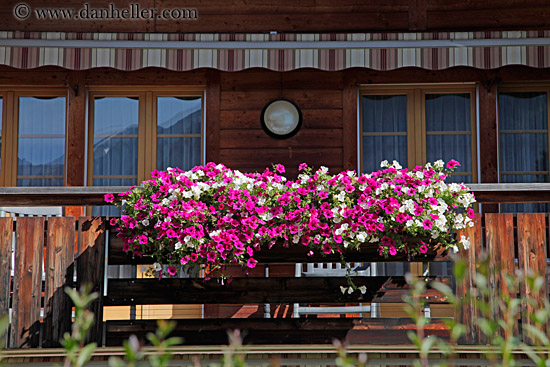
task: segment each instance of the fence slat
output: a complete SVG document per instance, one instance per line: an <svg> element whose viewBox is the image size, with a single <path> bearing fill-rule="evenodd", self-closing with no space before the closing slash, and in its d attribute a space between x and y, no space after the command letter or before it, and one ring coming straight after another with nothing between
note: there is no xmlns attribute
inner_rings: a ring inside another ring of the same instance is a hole
<svg viewBox="0 0 550 367"><path fill-rule="evenodd" d="M541 291L536 293L529 290L524 286L521 287L521 292L522 298L528 297L536 300L539 307L535 308L529 305L522 313L522 325L533 324L528 315L538 308L544 307L544 301L548 296L548 284L546 280L546 261L547 255L546 222L545 214L517 214L518 237L519 269L527 272L531 271L536 275L544 276L545 280ZM523 342L533 342L532 338L527 333L523 333ZM547 322L545 329L549 333L549 326Z"/></svg>
<svg viewBox="0 0 550 367"><path fill-rule="evenodd" d="M60 346L59 342L65 332L69 332L71 328L71 319L72 303L64 290L67 286L71 287L73 282L74 262L75 232L75 217L50 217L48 220L47 239L45 296L44 303L44 327L43 346L48 347Z"/></svg>
<svg viewBox="0 0 550 367"><path fill-rule="evenodd" d="M11 270L13 227L13 219L8 217L0 218L0 316L9 314L10 287L11 279ZM8 338L6 337L3 344L0 347L8 347ZM0 330L0 334L4 331Z"/></svg>
<svg viewBox="0 0 550 367"><path fill-rule="evenodd" d="M39 342L40 320L42 273L42 265L44 238L44 217L22 217L17 219L16 232L15 263L14 276L12 321L10 337L10 348L19 348L38 347Z"/></svg>
<svg viewBox="0 0 550 367"><path fill-rule="evenodd" d="M479 311L475 306L475 299L471 297L471 291L474 287L476 268L476 263L483 255L482 230L482 222L480 214L476 214L474 220L474 226L458 232L458 240L463 235L469 238L470 244L469 250L460 250L460 258L465 261L467 266L466 273L462 282L457 283L457 298L459 301L457 313L458 321L466 326L466 333L460 341L461 344L485 344L485 340L476 320L480 316Z"/></svg>
<svg viewBox="0 0 550 367"><path fill-rule="evenodd" d="M504 274L515 274L515 266L514 261L515 257L514 248L514 231L513 214L509 213L503 214L487 213L485 222L486 228L487 249L490 259L491 274L489 278L490 298L491 302L502 300L504 296L516 296L513 294L511 295L504 278ZM504 314L498 306L493 308L494 312L494 320L504 320ZM516 322L513 334L518 335L518 326Z"/></svg>
<svg viewBox="0 0 550 367"><path fill-rule="evenodd" d="M78 246L77 277L77 285L78 289L87 284L91 284L91 291L99 293L99 298L90 306L90 310L94 313L96 322L94 327L90 331L88 335L87 341L101 344L102 335L103 305L103 288L105 265L105 219L100 217L79 217Z"/></svg>

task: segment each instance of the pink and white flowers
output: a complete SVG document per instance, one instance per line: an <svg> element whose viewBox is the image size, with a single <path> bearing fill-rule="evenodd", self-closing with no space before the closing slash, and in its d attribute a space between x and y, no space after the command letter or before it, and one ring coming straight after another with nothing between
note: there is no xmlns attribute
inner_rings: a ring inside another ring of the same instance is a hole
<svg viewBox="0 0 550 367"><path fill-rule="evenodd" d="M152 256L157 264L168 265L168 274L173 275L182 267L194 267L206 264L215 269L227 264L239 264L245 268L253 268L258 264L254 254L278 243L288 246L306 246L312 252L328 254L335 252L341 254L348 249L357 249L364 244L377 247L379 254L386 257L404 253L410 258L425 254L429 247L440 246L446 248L466 247L470 244L465 237L456 243L454 231L472 225L474 197L463 184L445 184L447 173L459 164L454 160L446 165L441 161L423 167L419 166L411 170L401 168L397 162L390 164L383 162L381 171L359 175L352 170L330 175L324 166L315 172L305 164L300 165L301 172L294 182L278 174L286 171L282 165L276 165L275 171L267 169L262 173L246 174L229 169L221 164L209 163L186 172L176 168L152 172L152 179L127 192L119 194L126 203L124 215L111 221L125 245L125 250L139 256ZM430 238L425 242L414 245L409 241L413 237ZM112 201L113 197L109 194L105 200Z"/></svg>

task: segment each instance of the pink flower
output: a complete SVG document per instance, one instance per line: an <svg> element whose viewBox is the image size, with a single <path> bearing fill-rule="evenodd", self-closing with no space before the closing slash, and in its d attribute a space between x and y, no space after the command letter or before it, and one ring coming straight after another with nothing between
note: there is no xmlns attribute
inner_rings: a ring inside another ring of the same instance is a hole
<svg viewBox="0 0 550 367"><path fill-rule="evenodd" d="M248 259L247 263L247 267L250 268L254 268L257 264L257 260L256 260L252 258Z"/></svg>
<svg viewBox="0 0 550 367"><path fill-rule="evenodd" d="M433 225L433 222L429 219L425 219L422 224L423 224L423 228L426 229L431 229Z"/></svg>
<svg viewBox="0 0 550 367"><path fill-rule="evenodd" d="M332 253L332 249L330 245L327 243L325 244L324 244L322 249L323 251L323 253L328 254Z"/></svg>
<svg viewBox="0 0 550 367"><path fill-rule="evenodd" d="M397 254L397 250L394 246L390 246L389 251L390 255L392 255L393 256Z"/></svg>
<svg viewBox="0 0 550 367"><path fill-rule="evenodd" d="M395 243L395 241L391 238L387 236L384 236L381 241L383 246L388 247L388 246L393 247Z"/></svg>
<svg viewBox="0 0 550 367"><path fill-rule="evenodd" d="M113 226L117 224L117 218L111 218L110 220L110 224Z"/></svg>
<svg viewBox="0 0 550 367"><path fill-rule="evenodd" d="M453 159L451 159L447 164L447 168L449 169L453 169L457 166L461 166L459 162Z"/></svg>
<svg viewBox="0 0 550 367"><path fill-rule="evenodd" d="M301 171L307 168L309 166L305 163L303 163L299 165L299 171Z"/></svg>
<svg viewBox="0 0 550 367"><path fill-rule="evenodd" d="M426 252L427 254L428 249L427 245L422 240L421 243L422 244L419 249L421 253L425 254Z"/></svg>
<svg viewBox="0 0 550 367"><path fill-rule="evenodd" d="M285 173L285 167L283 165L279 164L278 163L275 169L277 172L281 173Z"/></svg>
<svg viewBox="0 0 550 367"><path fill-rule="evenodd" d="M140 235L138 238L138 242L141 244L146 244L148 243L148 239L146 235Z"/></svg>
<svg viewBox="0 0 550 367"><path fill-rule="evenodd" d="M114 194L110 193L104 195L104 200L109 203L114 201Z"/></svg>
<svg viewBox="0 0 550 367"><path fill-rule="evenodd" d="M214 251L209 251L207 254L207 260L210 262L214 262L216 259L216 255Z"/></svg>
<svg viewBox="0 0 550 367"><path fill-rule="evenodd" d="M167 269L168 273L173 276L176 275L177 272L177 268L174 266L169 266Z"/></svg>
<svg viewBox="0 0 550 367"><path fill-rule="evenodd" d="M470 219L474 219L475 216L474 211L472 208L468 208L467 210L467 214Z"/></svg>

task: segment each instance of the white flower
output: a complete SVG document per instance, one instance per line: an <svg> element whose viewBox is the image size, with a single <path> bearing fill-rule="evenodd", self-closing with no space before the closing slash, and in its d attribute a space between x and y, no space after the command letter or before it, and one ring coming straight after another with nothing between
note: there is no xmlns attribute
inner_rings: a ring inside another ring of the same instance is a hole
<svg viewBox="0 0 550 367"><path fill-rule="evenodd" d="M462 235L460 241L464 249L467 250L470 248L470 242L466 236Z"/></svg>
<svg viewBox="0 0 550 367"><path fill-rule="evenodd" d="M142 222L143 225L145 226L149 226L150 224L149 220L148 219L144 219Z"/></svg>
<svg viewBox="0 0 550 367"><path fill-rule="evenodd" d="M367 287L363 285L364 286L360 286L358 289L360 290L361 294L365 294L367 290Z"/></svg>
<svg viewBox="0 0 550 367"><path fill-rule="evenodd" d="M444 164L443 160L439 159L441 160L436 160L438 161L434 162L434 167L439 168L443 168Z"/></svg>
<svg viewBox="0 0 550 367"><path fill-rule="evenodd" d="M319 170L321 174L326 174L328 172L328 168L324 166L321 166Z"/></svg>
<svg viewBox="0 0 550 367"><path fill-rule="evenodd" d="M162 267L159 263L155 262L153 265L153 269L156 271L160 271L162 268Z"/></svg>
<svg viewBox="0 0 550 367"><path fill-rule="evenodd" d="M342 294L345 294L347 290L347 288L342 286L340 286L340 291L341 289Z"/></svg>
<svg viewBox="0 0 550 367"><path fill-rule="evenodd" d="M294 235L292 240L294 244L297 244L299 241L300 240L300 236L297 234Z"/></svg>
<svg viewBox="0 0 550 367"><path fill-rule="evenodd" d="M181 248L182 247L182 243L178 241L175 245L175 250L177 250Z"/></svg>
<svg viewBox="0 0 550 367"><path fill-rule="evenodd" d="M362 231L362 232L357 233L357 240L361 242L365 242L367 235L367 233Z"/></svg>
<svg viewBox="0 0 550 367"><path fill-rule="evenodd" d="M345 199L346 193L345 191L341 191L337 196L337 199L341 202L343 202Z"/></svg>
<svg viewBox="0 0 550 367"><path fill-rule="evenodd" d="M388 162L389 161L385 160L381 162L380 167L381 167L383 168L388 166Z"/></svg>
<svg viewBox="0 0 550 367"><path fill-rule="evenodd" d="M453 246L453 249L454 253L458 253L459 252L459 248L457 246Z"/></svg>
<svg viewBox="0 0 550 367"><path fill-rule="evenodd" d="M399 170L403 168L402 167L396 160L393 160L393 166L394 168Z"/></svg>

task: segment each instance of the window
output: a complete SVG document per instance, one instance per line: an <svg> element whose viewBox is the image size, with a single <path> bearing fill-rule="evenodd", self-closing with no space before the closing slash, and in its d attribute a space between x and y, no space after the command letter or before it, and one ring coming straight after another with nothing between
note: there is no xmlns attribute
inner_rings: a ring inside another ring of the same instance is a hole
<svg viewBox="0 0 550 367"><path fill-rule="evenodd" d="M380 169L380 162L384 160L397 160L404 166L413 167L441 159L445 161L456 158L461 164L450 179L451 181L476 182L477 177L475 107L475 85L461 85L383 86L366 86L361 89L360 158L362 172L368 172Z"/></svg>
<svg viewBox="0 0 550 367"><path fill-rule="evenodd" d="M549 182L549 134L548 134L550 86L540 86L522 87L510 85L499 88L498 103L499 129L499 149L500 181L504 183L526 183ZM548 204L538 203L536 204L502 204L500 209L504 212L546 212L550 208Z"/></svg>
<svg viewBox="0 0 550 367"><path fill-rule="evenodd" d="M1 179L1 185L6 186L63 186L65 181L66 114L67 89L52 89L38 90L34 89L0 90L0 109L1 155L0 161Z"/></svg>
<svg viewBox="0 0 550 367"><path fill-rule="evenodd" d="M90 89L89 149L88 184L96 186L131 186L150 177L150 172L156 169L163 170L169 167L176 167L187 170L203 162L203 89L157 89L152 87L147 89L131 88L126 89L94 88ZM115 214L113 208L94 209L94 214Z"/></svg>

